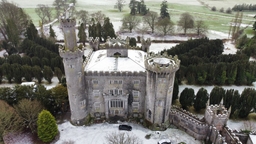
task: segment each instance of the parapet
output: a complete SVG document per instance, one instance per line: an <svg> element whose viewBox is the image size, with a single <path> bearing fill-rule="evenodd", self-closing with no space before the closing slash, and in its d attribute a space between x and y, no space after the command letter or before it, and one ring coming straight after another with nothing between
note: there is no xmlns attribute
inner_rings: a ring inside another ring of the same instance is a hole
<svg viewBox="0 0 256 144"><path fill-rule="evenodd" d="M140 72L134 71L135 72L127 71L87 71L86 73L85 71L85 76L145 76L145 72L139 71Z"/></svg>
<svg viewBox="0 0 256 144"><path fill-rule="evenodd" d="M178 56L171 57L173 56L167 56L167 54L159 55L161 54L155 54L153 53L149 55L147 56L149 57L145 58L145 66L147 70L157 73L166 73L168 74L172 72L176 72L179 69L180 65L180 60L176 57Z"/></svg>
<svg viewBox="0 0 256 144"><path fill-rule="evenodd" d="M76 21L73 17L72 19L61 19L60 22L62 28L71 28L76 26Z"/></svg>
<svg viewBox="0 0 256 144"><path fill-rule="evenodd" d="M84 54L83 50L77 49L74 51L68 50L61 48L59 48L59 52L60 56L64 59L69 59L82 58L82 57Z"/></svg>
<svg viewBox="0 0 256 144"><path fill-rule="evenodd" d="M211 105L207 107L206 112L207 113L211 116L214 116L216 118L227 118L229 114L227 110L224 106L225 105Z"/></svg>

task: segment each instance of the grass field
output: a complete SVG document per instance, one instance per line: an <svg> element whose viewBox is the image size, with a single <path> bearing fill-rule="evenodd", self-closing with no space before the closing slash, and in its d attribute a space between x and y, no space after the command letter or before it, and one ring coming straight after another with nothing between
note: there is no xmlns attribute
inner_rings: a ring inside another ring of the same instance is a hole
<svg viewBox="0 0 256 144"><path fill-rule="evenodd" d="M245 3L241 0L178 0L180 1L174 0L168 0L168 6L171 19L176 24L182 13L187 12L194 16L195 20L203 20L208 25L210 30L213 30L228 33L229 29L229 24L234 17L236 13L234 12L231 14L222 13L218 11L215 12L211 11L209 7L215 6L218 10L223 7L225 9L230 7L232 8L236 4ZM110 17L111 21L114 22L120 21L123 17L125 15L130 12L128 4L131 0L126 0L126 4L127 3L122 12L120 12L116 9L114 9L114 5L117 0L103 0L91 1L77 0L76 10L84 9L91 13L98 11L102 11L106 16ZM26 0L22 1L18 0L11 0L16 3L21 7L24 8L26 12L30 15L35 25L38 25L39 18L34 11L34 9L39 3L46 4L51 6L54 0L35 1L31 0ZM150 10L160 13L160 5L162 1L158 0L145 0L145 3ZM252 16L256 13L250 12L245 12L242 23L246 25L250 24L255 20ZM249 4L255 4L255 0L247 0L246 3ZM246 29L246 33L251 33L250 27Z"/></svg>

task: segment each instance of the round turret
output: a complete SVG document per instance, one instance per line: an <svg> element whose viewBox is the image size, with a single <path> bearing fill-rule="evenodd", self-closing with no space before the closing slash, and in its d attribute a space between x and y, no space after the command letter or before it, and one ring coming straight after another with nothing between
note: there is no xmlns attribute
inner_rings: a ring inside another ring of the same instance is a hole
<svg viewBox="0 0 256 144"><path fill-rule="evenodd" d="M180 65L180 60L176 57L178 56L172 57L174 58L170 57L166 57L157 55L154 57L150 57L145 60L145 65L146 69L152 72L159 73L169 73L174 72L178 70Z"/></svg>

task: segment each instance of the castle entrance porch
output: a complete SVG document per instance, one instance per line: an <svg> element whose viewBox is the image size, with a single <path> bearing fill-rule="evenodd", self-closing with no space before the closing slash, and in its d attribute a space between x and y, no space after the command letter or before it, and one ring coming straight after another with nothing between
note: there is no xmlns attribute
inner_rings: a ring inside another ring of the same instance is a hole
<svg viewBox="0 0 256 144"><path fill-rule="evenodd" d="M106 118L113 117L117 116L120 117L126 118L128 113L128 95L113 96L111 95L105 95L104 98L105 106L105 110Z"/></svg>

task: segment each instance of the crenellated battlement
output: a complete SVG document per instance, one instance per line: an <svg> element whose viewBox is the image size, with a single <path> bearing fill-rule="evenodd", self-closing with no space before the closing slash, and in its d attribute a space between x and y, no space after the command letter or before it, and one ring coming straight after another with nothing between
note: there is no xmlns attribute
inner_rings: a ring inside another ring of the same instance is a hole
<svg viewBox="0 0 256 144"><path fill-rule="evenodd" d="M149 50L150 45L151 47L151 39L149 38L145 39L147 40L142 39L141 42L141 49L146 52L150 51Z"/></svg>
<svg viewBox="0 0 256 144"><path fill-rule="evenodd" d="M82 58L82 57L84 54L83 50L78 49L74 51L69 50L61 48L59 48L59 52L60 56L64 59L71 59Z"/></svg>
<svg viewBox="0 0 256 144"><path fill-rule="evenodd" d="M140 70L140 72L134 71L135 72L127 71L123 71L125 72L119 71L88 71L84 73L86 74L84 75L89 76L145 76L145 72L141 72Z"/></svg>
<svg viewBox="0 0 256 144"><path fill-rule="evenodd" d="M95 51L99 49L99 38L97 37L94 39L93 37L89 37L89 39L88 40L90 45L94 51Z"/></svg>
<svg viewBox="0 0 256 144"><path fill-rule="evenodd" d="M62 19L61 18L60 23L62 27L63 28L74 28L76 25L76 21L73 17L72 19Z"/></svg>
<svg viewBox="0 0 256 144"><path fill-rule="evenodd" d="M169 73L174 72L178 70L180 66L180 61L177 56L171 57L173 56L167 56L166 54L162 55L158 54L152 54L148 56L145 61L145 66L147 70L157 73Z"/></svg>
<svg viewBox="0 0 256 144"><path fill-rule="evenodd" d="M224 106L225 105L211 105L207 107L206 111L209 115L213 117L222 119L223 118L227 118L229 114L228 112Z"/></svg>

